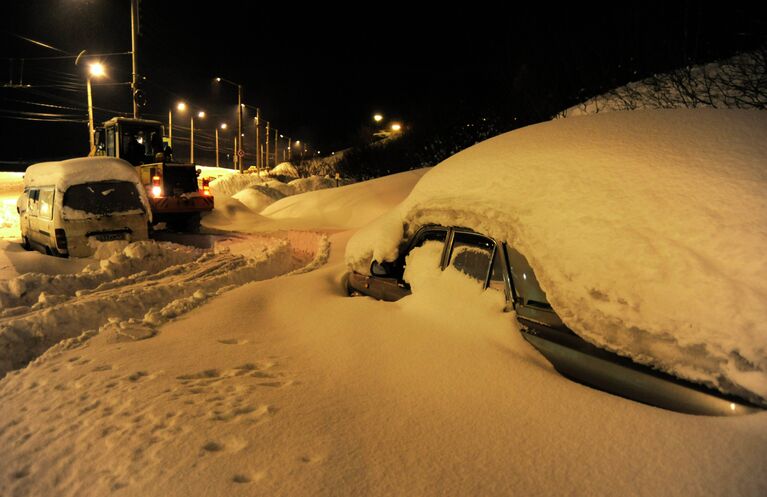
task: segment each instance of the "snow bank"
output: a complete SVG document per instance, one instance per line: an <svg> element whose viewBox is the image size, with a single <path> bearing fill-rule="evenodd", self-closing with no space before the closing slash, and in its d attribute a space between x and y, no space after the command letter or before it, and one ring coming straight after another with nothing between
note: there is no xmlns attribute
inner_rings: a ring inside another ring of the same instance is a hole
<svg viewBox="0 0 767 497"><path fill-rule="evenodd" d="M231 197L241 202L250 209L257 213L275 201L285 197L280 191L267 186L251 185Z"/></svg>
<svg viewBox="0 0 767 497"><path fill-rule="evenodd" d="M230 197L244 189L254 185L260 185L264 183L263 179L257 175L253 174L232 174L220 177L210 182L209 186L210 190L214 197Z"/></svg>
<svg viewBox="0 0 767 497"><path fill-rule="evenodd" d="M275 179L268 179L265 183L266 186L273 189L278 191L284 195L282 196L288 196L293 195L297 193L296 189L288 184L282 182Z"/></svg>
<svg viewBox="0 0 767 497"><path fill-rule="evenodd" d="M21 367L59 342L82 335L92 336L105 326L123 336L152 336L156 327L199 305L210 297L244 284L290 272L323 259L321 252L330 250L325 236L310 233L279 238L268 236L251 236L217 244L214 252L168 243L145 241L128 244L109 242L95 252L105 258L87 267L81 273L54 275L27 273L0 283L0 376L11 370ZM291 240L296 240L298 247L292 248Z"/></svg>
<svg viewBox="0 0 767 497"><path fill-rule="evenodd" d="M429 172L399 207L353 237L347 247L347 263L356 270L367 271L371 259L393 260L402 239L426 223L466 226L510 243L527 257L554 309L571 329L593 343L688 379L709 384L725 391L767 400L767 265L762 253L767 241L767 169L767 114L753 111L675 110L613 113L540 124L502 135L452 156Z"/></svg>
<svg viewBox="0 0 767 497"><path fill-rule="evenodd" d="M335 179L317 176L311 176L308 178L302 178L291 181L287 184L295 189L298 193L302 193L312 191L328 188L336 187L336 183Z"/></svg>
<svg viewBox="0 0 767 497"><path fill-rule="evenodd" d="M288 177L299 178L300 176L297 170L290 162L284 162L279 164L269 171L269 176L284 176Z"/></svg>
<svg viewBox="0 0 767 497"><path fill-rule="evenodd" d="M208 178L215 179L232 175L237 174L237 171L224 167L199 166L198 164L197 168L200 172L200 177L204 178Z"/></svg>
<svg viewBox="0 0 767 497"><path fill-rule="evenodd" d="M284 198L272 204L261 211L261 215L273 220L281 221L295 219L316 227L349 229L363 226L385 213L405 197L427 169L421 169L396 174L366 182L308 192L303 194Z"/></svg>

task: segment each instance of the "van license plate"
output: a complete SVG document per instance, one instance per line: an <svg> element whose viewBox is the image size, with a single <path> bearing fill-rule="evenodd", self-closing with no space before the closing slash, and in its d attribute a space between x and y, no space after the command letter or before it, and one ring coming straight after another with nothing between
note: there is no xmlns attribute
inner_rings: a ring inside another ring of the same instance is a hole
<svg viewBox="0 0 767 497"><path fill-rule="evenodd" d="M108 241L123 240L125 236L124 233L105 233L103 234L97 234L96 233L95 238L100 241Z"/></svg>

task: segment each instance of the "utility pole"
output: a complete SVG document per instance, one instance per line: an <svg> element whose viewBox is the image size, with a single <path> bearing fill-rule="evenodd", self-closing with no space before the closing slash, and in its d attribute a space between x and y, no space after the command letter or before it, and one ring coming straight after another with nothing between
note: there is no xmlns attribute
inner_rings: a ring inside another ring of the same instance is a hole
<svg viewBox="0 0 767 497"><path fill-rule="evenodd" d="M216 168L220 167L219 162L219 134L218 127L216 127L215 130L215 146Z"/></svg>
<svg viewBox="0 0 767 497"><path fill-rule="evenodd" d="M279 136L278 131L275 127L274 142L274 152L275 158L274 162L275 168L278 164L278 156L280 148L279 145Z"/></svg>
<svg viewBox="0 0 767 497"><path fill-rule="evenodd" d="M243 167L244 153L242 147L242 127L243 107L242 100L243 92L243 88L241 84L238 84L238 143L239 147L237 151L238 163L238 169L241 174L243 171Z"/></svg>
<svg viewBox="0 0 767 497"><path fill-rule="evenodd" d="M292 145L291 137L288 137L287 152L287 161L290 162L292 158L291 156L292 152L291 153Z"/></svg>
<svg viewBox="0 0 767 497"><path fill-rule="evenodd" d="M260 173L261 166L260 143L260 108L256 108L255 127L255 141L256 167L258 172Z"/></svg>
<svg viewBox="0 0 767 497"><path fill-rule="evenodd" d="M94 122L93 114L92 93L91 77L89 73L87 80L87 99L88 103L89 125L89 144L90 146L89 151L89 156L95 155Z"/></svg>
<svg viewBox="0 0 767 497"><path fill-rule="evenodd" d="M168 141L168 145L172 150L172 109L171 109L168 114L169 130Z"/></svg>
<svg viewBox="0 0 767 497"><path fill-rule="evenodd" d="M194 158L194 121L193 114L190 120L190 126L191 130L190 135L190 162L195 165Z"/></svg>
<svg viewBox="0 0 767 497"><path fill-rule="evenodd" d="M266 124L265 145L265 167L268 171L269 167L269 162L270 128L270 123L268 120Z"/></svg>
<svg viewBox="0 0 767 497"><path fill-rule="evenodd" d="M238 148L238 139L235 135L234 140L233 157L233 161L234 169L237 170L238 162L238 158L237 154Z"/></svg>
<svg viewBox="0 0 767 497"><path fill-rule="evenodd" d="M138 89L137 52L137 44L138 0L131 0L131 32L132 54L132 77L131 88L133 107L133 119L139 119L139 107L136 97L136 93Z"/></svg>

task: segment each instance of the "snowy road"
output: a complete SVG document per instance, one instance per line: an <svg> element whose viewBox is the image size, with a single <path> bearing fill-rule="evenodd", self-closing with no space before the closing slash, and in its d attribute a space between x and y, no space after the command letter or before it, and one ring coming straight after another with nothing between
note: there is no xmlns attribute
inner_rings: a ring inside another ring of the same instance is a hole
<svg viewBox="0 0 767 497"><path fill-rule="evenodd" d="M208 250L164 242L149 241L114 247L106 243L102 249L111 255L77 273L52 275L28 273L0 283L0 376L24 366L57 344L59 349L68 347L71 342L86 340L98 333L106 333L111 341L137 340L153 336L160 325L196 307L211 297L248 283L318 266L327 256L327 238L321 234L306 232L283 232L274 234L240 235L218 238ZM212 240L216 237L197 236L201 240Z"/></svg>

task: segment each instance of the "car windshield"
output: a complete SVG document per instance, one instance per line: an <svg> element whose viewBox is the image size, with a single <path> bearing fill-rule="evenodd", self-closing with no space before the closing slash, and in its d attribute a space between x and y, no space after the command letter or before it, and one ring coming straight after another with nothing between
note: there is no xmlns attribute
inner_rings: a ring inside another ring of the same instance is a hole
<svg viewBox="0 0 767 497"><path fill-rule="evenodd" d="M68 188L64 195L63 203L65 207L95 215L106 215L114 213L143 209L139 193L135 184L125 181L106 181L74 185Z"/></svg>

